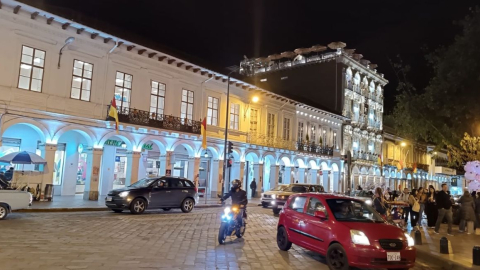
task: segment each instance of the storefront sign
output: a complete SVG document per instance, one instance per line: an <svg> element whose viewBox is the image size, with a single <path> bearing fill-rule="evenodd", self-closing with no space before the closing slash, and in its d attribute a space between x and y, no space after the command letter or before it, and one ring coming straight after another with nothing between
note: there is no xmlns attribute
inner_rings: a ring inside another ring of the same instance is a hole
<svg viewBox="0 0 480 270"><path fill-rule="evenodd" d="M105 144L106 145L114 146L119 147L121 147L123 143L123 141L112 140L110 139L106 141Z"/></svg>
<svg viewBox="0 0 480 270"><path fill-rule="evenodd" d="M83 151L84 149L84 148L83 144L79 144L77 150L80 155Z"/></svg>
<svg viewBox="0 0 480 270"><path fill-rule="evenodd" d="M153 150L153 143L149 144L145 144L142 146L142 150Z"/></svg>
<svg viewBox="0 0 480 270"><path fill-rule="evenodd" d="M116 156L115 158L115 162L120 162L120 156Z"/></svg>

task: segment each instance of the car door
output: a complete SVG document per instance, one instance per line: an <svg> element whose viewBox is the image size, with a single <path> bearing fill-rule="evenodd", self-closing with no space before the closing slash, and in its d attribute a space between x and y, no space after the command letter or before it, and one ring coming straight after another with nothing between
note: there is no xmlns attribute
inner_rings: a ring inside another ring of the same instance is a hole
<svg viewBox="0 0 480 270"><path fill-rule="evenodd" d="M292 242L296 244L301 246L306 247L308 242L306 237L304 233L305 217L304 210L307 200L307 196L297 196L292 198L287 206L284 207L285 215L285 220L286 226Z"/></svg>
<svg viewBox="0 0 480 270"><path fill-rule="evenodd" d="M332 229L330 226L330 222L328 218L324 220L314 216L315 211L323 211L327 213L324 203L317 197L312 196L308 198L308 203L306 207L305 216L304 227L307 240L309 247L313 250L325 254L326 250L328 247L329 237L332 233Z"/></svg>
<svg viewBox="0 0 480 270"><path fill-rule="evenodd" d="M170 184L167 193L167 200L168 206L179 207L184 199L188 193L188 191L181 180L182 179L174 178L169 178L169 182Z"/></svg>
<svg viewBox="0 0 480 270"><path fill-rule="evenodd" d="M159 179L159 180L153 183L152 186L150 193L150 200L148 208L159 208L165 205L167 201L168 187L169 183L167 179Z"/></svg>

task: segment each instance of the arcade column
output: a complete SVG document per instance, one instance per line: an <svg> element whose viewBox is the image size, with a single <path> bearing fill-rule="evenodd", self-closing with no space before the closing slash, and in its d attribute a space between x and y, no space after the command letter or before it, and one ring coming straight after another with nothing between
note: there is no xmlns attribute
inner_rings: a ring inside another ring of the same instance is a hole
<svg viewBox="0 0 480 270"><path fill-rule="evenodd" d="M125 181L127 182L125 184L126 186L134 183L138 181L139 164L141 156L141 152L133 152L129 155L131 155L131 158L132 162L130 168L131 172L130 173L130 182ZM127 174L128 176L128 172L127 170Z"/></svg>
<svg viewBox="0 0 480 270"><path fill-rule="evenodd" d="M333 189L335 191L340 192L339 179L339 172L337 171L332 172L333 174L333 186L334 184Z"/></svg>
<svg viewBox="0 0 480 270"><path fill-rule="evenodd" d="M327 170L322 170L322 177L321 175L322 183L323 187L326 192L329 192L330 191L329 180L329 173L328 175L329 171Z"/></svg>
<svg viewBox="0 0 480 270"><path fill-rule="evenodd" d="M309 183L312 184L318 184L317 181L317 173L318 171L314 169L310 169L309 173L310 177L310 179Z"/></svg>
<svg viewBox="0 0 480 270"><path fill-rule="evenodd" d="M305 169L303 168L298 168L297 172L297 176L296 181L297 179L298 183L305 183Z"/></svg>
<svg viewBox="0 0 480 270"><path fill-rule="evenodd" d="M99 179L101 162L103 153L103 149L94 149L88 153L87 162L87 169L86 176L87 180L85 184L85 188L83 198L85 200L94 200L94 201L98 200L99 192Z"/></svg>
<svg viewBox="0 0 480 270"><path fill-rule="evenodd" d="M170 177L173 173L173 170L175 162L175 160L173 156L173 151L167 151L166 158L166 170L165 175L167 175L167 171L171 172L170 173L169 175Z"/></svg>
<svg viewBox="0 0 480 270"><path fill-rule="evenodd" d="M47 184L53 184L53 176L55 157L55 153L57 149L57 145L53 144L46 144L45 147L45 154L44 158L47 162L44 166L44 173L42 179L42 180L41 198L43 201L45 193L44 195L45 188Z"/></svg>
<svg viewBox="0 0 480 270"><path fill-rule="evenodd" d="M275 165L270 167L270 184L271 182L270 188L274 188L278 186L279 185L279 181L280 167L279 165Z"/></svg>

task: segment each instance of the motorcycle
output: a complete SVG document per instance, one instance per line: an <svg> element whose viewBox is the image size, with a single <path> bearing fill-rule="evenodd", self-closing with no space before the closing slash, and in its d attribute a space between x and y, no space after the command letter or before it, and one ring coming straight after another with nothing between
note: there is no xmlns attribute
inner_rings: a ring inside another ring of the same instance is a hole
<svg viewBox="0 0 480 270"><path fill-rule="evenodd" d="M219 244L225 244L225 239L226 241L227 236L231 236L235 234L237 238L242 238L245 232L246 228L245 215L244 216L245 206L243 205L233 205L231 206L226 206L223 211L224 213L221 217L221 224L218 235L218 240Z"/></svg>

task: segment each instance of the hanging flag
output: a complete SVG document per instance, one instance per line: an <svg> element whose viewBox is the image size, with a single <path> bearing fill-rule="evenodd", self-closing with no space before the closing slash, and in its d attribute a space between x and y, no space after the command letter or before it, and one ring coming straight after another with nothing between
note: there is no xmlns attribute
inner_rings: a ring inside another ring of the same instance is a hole
<svg viewBox="0 0 480 270"><path fill-rule="evenodd" d="M379 165L382 165L382 156L380 155L378 155L378 160L377 161Z"/></svg>
<svg viewBox="0 0 480 270"><path fill-rule="evenodd" d="M111 103L109 111L109 116L115 119L116 125L116 129L117 135L119 132L119 128L118 113L116 104L115 97L114 97L111 102Z"/></svg>
<svg viewBox="0 0 480 270"><path fill-rule="evenodd" d="M206 127L206 118L204 118L201 124L202 143L202 147L203 149L207 149L207 144Z"/></svg>
<svg viewBox="0 0 480 270"><path fill-rule="evenodd" d="M398 170L402 170L403 168L403 162L400 160L397 164L397 168Z"/></svg>
<svg viewBox="0 0 480 270"><path fill-rule="evenodd" d="M413 172L416 173L417 173L417 165L416 161L413 165Z"/></svg>

